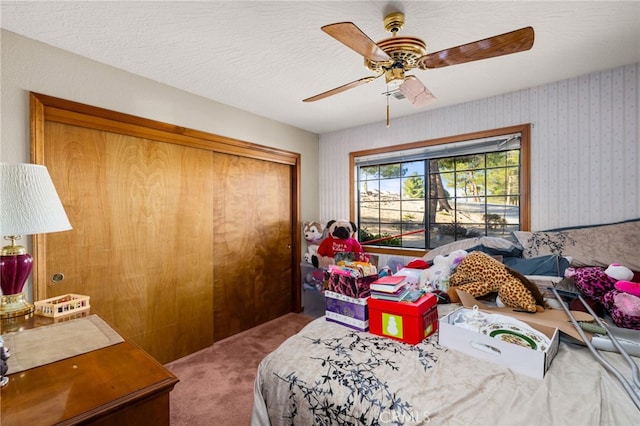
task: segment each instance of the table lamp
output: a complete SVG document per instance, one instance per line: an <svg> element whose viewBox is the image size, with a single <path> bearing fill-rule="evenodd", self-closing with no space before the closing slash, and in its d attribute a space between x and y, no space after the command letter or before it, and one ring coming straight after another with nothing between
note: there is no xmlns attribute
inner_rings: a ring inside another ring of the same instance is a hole
<svg viewBox="0 0 640 426"><path fill-rule="evenodd" d="M11 243L0 250L0 286L2 293L0 300L0 319L16 317L29 314L34 311L34 306L26 300L22 290L31 272L33 259L23 246L15 244L24 235L28 235L63 231L72 229L56 190L45 166L32 164L12 164L0 163L0 234Z"/></svg>

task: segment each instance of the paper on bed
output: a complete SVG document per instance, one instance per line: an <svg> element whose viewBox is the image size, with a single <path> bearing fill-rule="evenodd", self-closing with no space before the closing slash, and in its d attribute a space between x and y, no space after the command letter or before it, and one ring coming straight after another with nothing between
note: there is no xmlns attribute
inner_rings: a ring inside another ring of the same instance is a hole
<svg viewBox="0 0 640 426"><path fill-rule="evenodd" d="M584 341L578 332L571 323L569 318L563 310L548 309L543 312L532 313L518 312L508 307L501 308L497 307L494 308L488 307L468 293L458 289L457 292L464 307L471 308L475 305L480 309L490 313L498 313L510 316L523 321L540 324L545 326L558 328L562 332L582 342ZM594 320L592 316L586 312L576 311L571 311L577 321L585 321L589 322ZM592 333L584 332L588 339L592 337Z"/></svg>

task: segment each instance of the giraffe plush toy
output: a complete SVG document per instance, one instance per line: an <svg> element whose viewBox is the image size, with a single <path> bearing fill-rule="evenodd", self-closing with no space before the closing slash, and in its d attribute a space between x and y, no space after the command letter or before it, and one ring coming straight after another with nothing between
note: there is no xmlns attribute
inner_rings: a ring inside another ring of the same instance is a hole
<svg viewBox="0 0 640 426"><path fill-rule="evenodd" d="M460 300L455 289L460 289L476 297L480 297L496 291L504 305L534 313L545 309L545 303L543 297L538 288L522 275L508 268L499 261L480 251L474 251L467 256L458 266L456 270L450 277L448 294L454 304Z"/></svg>

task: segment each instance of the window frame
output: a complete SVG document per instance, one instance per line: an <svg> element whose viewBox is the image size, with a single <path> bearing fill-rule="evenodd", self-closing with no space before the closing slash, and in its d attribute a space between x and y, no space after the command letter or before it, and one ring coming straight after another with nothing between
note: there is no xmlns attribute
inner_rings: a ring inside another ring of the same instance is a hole
<svg viewBox="0 0 640 426"><path fill-rule="evenodd" d="M520 230L525 231L530 231L530 172L531 168L530 143L531 123L481 131L458 135L414 142L365 150L349 152L349 166L350 220L355 222L356 216L358 191L356 185L357 172L356 159L360 157L388 153L425 147L494 137L498 137L516 133L521 133L520 150L520 218ZM380 247L362 246L366 252L391 255L420 257L427 253L430 249L414 249L387 247Z"/></svg>

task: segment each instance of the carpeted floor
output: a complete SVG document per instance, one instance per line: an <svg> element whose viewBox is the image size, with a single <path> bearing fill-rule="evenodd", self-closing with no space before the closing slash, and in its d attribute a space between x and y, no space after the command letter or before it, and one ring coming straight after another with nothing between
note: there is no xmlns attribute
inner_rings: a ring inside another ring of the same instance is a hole
<svg viewBox="0 0 640 426"><path fill-rule="evenodd" d="M301 314L291 313L218 342L212 346L165 365L172 372L181 380L170 394L171 426L250 425L253 400L253 389L256 370L260 361L290 336L296 333L315 318Z"/></svg>

